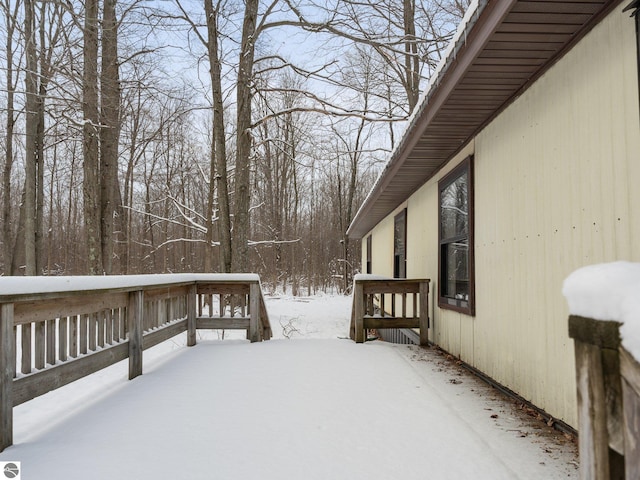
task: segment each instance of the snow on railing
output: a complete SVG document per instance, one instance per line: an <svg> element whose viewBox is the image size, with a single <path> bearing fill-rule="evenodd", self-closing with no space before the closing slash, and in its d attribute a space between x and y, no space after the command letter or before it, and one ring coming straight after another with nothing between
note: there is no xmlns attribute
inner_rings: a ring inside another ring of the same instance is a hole
<svg viewBox="0 0 640 480"><path fill-rule="evenodd" d="M569 306L569 335L574 339L575 349L579 431L580 475L581 479L640 479L640 370L640 263L616 262L585 267L571 274L564 282L563 291Z"/></svg>
<svg viewBox="0 0 640 480"><path fill-rule="evenodd" d="M350 328L350 337L358 343L365 342L367 330L407 328L418 328L420 332L420 344L425 346L428 342L428 330L429 324L428 309L429 279L395 279L374 275L359 274L354 277L353 304Z"/></svg>
<svg viewBox="0 0 640 480"><path fill-rule="evenodd" d="M13 443L12 408L47 392L65 385L124 359L129 359L129 379L142 374L142 352L147 349L186 331L188 346L196 345L196 329L245 329L251 342L271 339L271 330L258 275L248 274L183 274L179 275L153 275L86 277L0 277L0 451Z"/></svg>

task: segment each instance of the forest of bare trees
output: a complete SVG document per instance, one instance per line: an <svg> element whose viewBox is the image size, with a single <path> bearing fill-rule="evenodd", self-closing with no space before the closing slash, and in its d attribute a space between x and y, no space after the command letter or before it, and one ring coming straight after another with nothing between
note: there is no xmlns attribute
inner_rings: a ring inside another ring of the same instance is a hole
<svg viewBox="0 0 640 480"><path fill-rule="evenodd" d="M163 0L0 0L0 123L0 275L53 275L252 271L259 273L267 289L292 288L294 293L304 294L331 288L348 289L353 274L360 270L360 250L344 234L372 184L467 7L467 0L321 0Z"/></svg>

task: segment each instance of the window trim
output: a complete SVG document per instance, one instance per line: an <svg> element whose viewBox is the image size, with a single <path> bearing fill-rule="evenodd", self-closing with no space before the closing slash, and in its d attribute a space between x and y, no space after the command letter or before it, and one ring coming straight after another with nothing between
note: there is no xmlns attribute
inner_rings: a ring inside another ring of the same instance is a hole
<svg viewBox="0 0 640 480"><path fill-rule="evenodd" d="M372 234L369 234L366 238L366 273L371 275L372 271Z"/></svg>
<svg viewBox="0 0 640 480"><path fill-rule="evenodd" d="M394 216L394 225L393 229L394 233L393 248L393 278L406 278L407 271L406 266L407 268L407 208L403 208L398 214ZM396 227L397 223L402 217L404 220L404 226L402 234L403 246L403 256L401 260L402 264L402 269L399 268L396 272L396 258L397 254L396 247ZM399 275L404 272L404 277Z"/></svg>
<svg viewBox="0 0 640 480"><path fill-rule="evenodd" d="M475 317L475 257L474 252L475 248L474 237L475 226L474 217L474 182L473 155L470 155L461 162L438 182L438 306L441 308L455 311ZM468 263L469 285L469 300L457 300L443 296L442 285L442 280L444 273L443 268L444 264L443 259L443 247L451 242L443 242L442 233L442 192L450 185L466 172L468 178L467 182L468 218L468 233L467 235L469 244Z"/></svg>

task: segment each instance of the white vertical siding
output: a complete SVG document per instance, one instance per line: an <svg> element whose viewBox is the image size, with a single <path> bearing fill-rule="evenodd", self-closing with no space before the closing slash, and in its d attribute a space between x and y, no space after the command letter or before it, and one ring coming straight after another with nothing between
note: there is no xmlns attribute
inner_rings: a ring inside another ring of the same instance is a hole
<svg viewBox="0 0 640 480"><path fill-rule="evenodd" d="M430 315L435 324L430 339L567 423L576 425L573 345L567 334L567 309L561 293L562 281L571 271L585 264L621 259L640 261L640 189L636 184L640 178L640 120L634 23L619 8L602 21L574 48L488 126L436 176L407 200L407 276L432 278L431 304L435 305L438 275L438 180L475 150L475 220L476 318L435 307ZM373 272L392 276L393 272L393 213L373 230Z"/></svg>
<svg viewBox="0 0 640 480"><path fill-rule="evenodd" d="M475 325L475 366L484 371L493 370L492 376L544 409L570 423L575 424L575 395L573 345L567 334L567 308L561 293L562 281L570 272L583 265L619 259L640 260L640 190L634 185L638 178L640 157L640 133L634 23L618 9L599 25L476 138L476 292L478 314ZM495 362L496 348L504 357L503 366Z"/></svg>

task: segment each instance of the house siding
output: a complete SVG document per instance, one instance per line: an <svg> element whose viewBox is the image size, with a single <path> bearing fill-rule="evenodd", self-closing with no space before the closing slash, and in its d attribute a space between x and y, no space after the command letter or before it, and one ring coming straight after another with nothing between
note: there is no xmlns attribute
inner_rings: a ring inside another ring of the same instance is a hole
<svg viewBox="0 0 640 480"><path fill-rule="evenodd" d="M622 259L640 261L640 189L635 184L640 176L640 119L638 89L635 23L619 7L601 22L568 53L483 130L435 176L410 197L402 208L407 207L407 276L432 278L430 305L437 305L438 253L438 180L467 156L474 153L476 317L432 307L430 340L570 425L577 425L573 344L567 334L568 309L561 293L563 278L582 265ZM393 213L373 230L373 273L392 275Z"/></svg>

